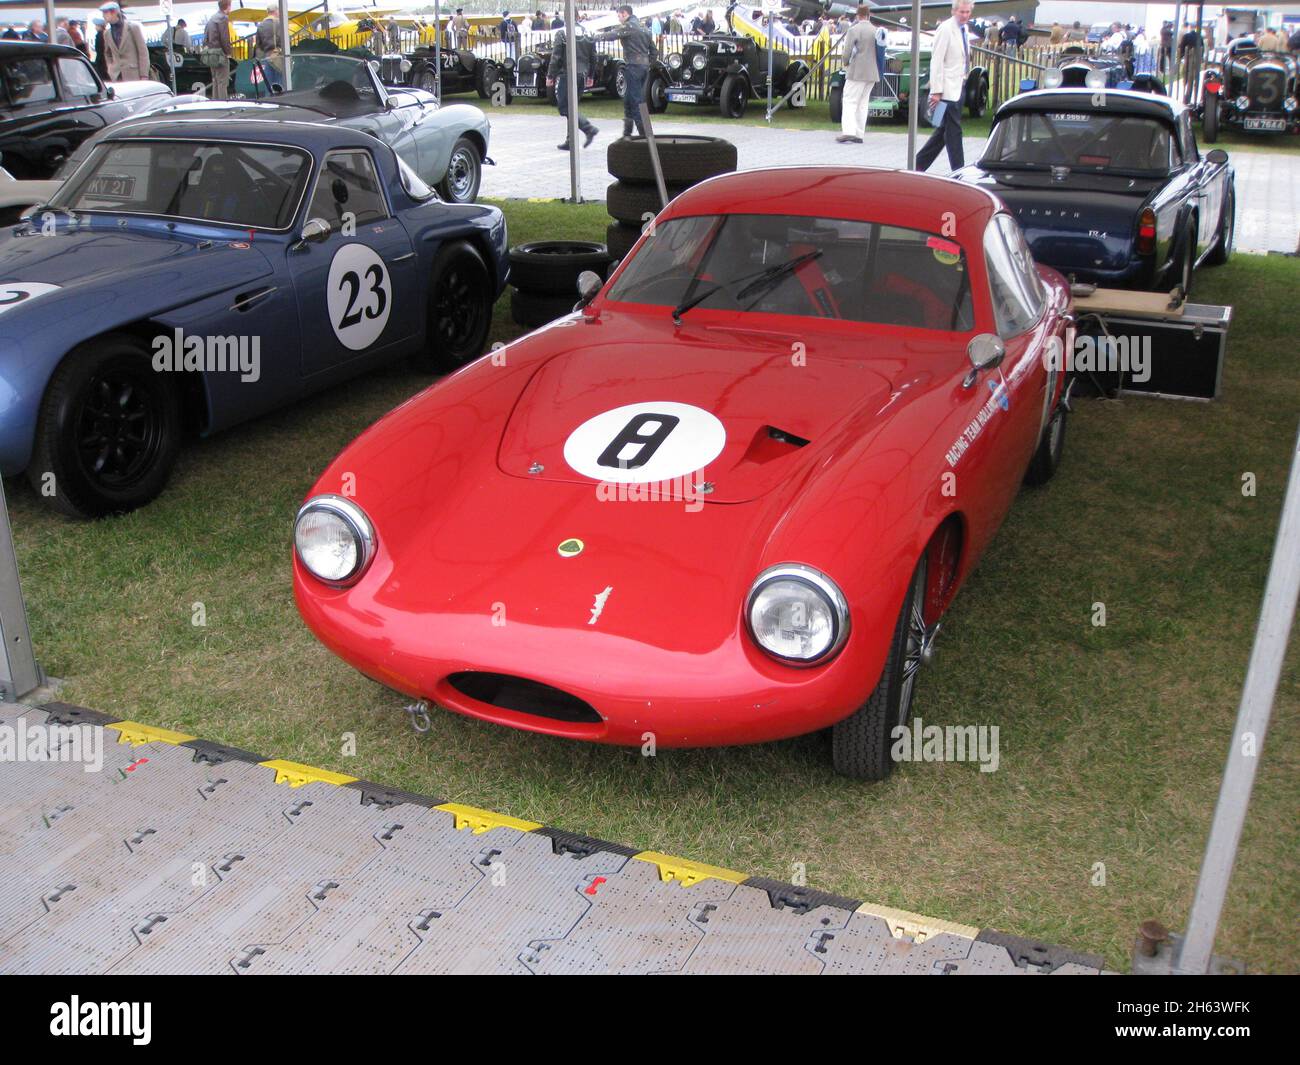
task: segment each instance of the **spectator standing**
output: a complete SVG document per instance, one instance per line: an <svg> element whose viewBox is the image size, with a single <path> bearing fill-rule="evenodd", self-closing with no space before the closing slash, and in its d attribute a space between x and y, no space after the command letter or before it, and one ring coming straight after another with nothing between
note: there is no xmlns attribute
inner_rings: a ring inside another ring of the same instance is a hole
<svg viewBox="0 0 1300 1065"><path fill-rule="evenodd" d="M557 11L553 17L550 24L550 29L555 30L562 29L564 26L564 22L561 14Z"/></svg>
<svg viewBox="0 0 1300 1065"><path fill-rule="evenodd" d="M150 65L142 29L138 24L129 22L117 2L109 2L102 9L106 22L103 41L108 80L115 82L148 79Z"/></svg>
<svg viewBox="0 0 1300 1065"><path fill-rule="evenodd" d="M82 30L82 24L76 20L69 20L68 27L69 34L72 40L73 47L77 48L85 56L89 59L89 48L84 34Z"/></svg>
<svg viewBox="0 0 1300 1065"><path fill-rule="evenodd" d="M1266 28L1260 35L1258 42L1258 47L1260 51L1277 52L1285 50L1281 38L1272 29Z"/></svg>
<svg viewBox="0 0 1300 1065"><path fill-rule="evenodd" d="M179 19L172 30L172 46L173 52L183 52L192 48L192 40L187 28L187 23L185 19Z"/></svg>
<svg viewBox="0 0 1300 1065"><path fill-rule="evenodd" d="M1051 27L1049 38L1049 44L1054 47L1063 44L1066 35L1064 27L1058 22L1054 22Z"/></svg>
<svg viewBox="0 0 1300 1065"><path fill-rule="evenodd" d="M557 101L561 116L567 119L569 102L568 97L567 51L566 28L555 32L547 76L554 79ZM575 32L575 68L579 99L594 58L594 43L579 28ZM589 147L599 130L580 113L578 102L574 101L578 127L585 136L583 147ZM568 151L572 149L568 137L568 125L566 120L566 134L564 142L557 146L559 150Z"/></svg>
<svg viewBox="0 0 1300 1065"><path fill-rule="evenodd" d="M48 43L49 39L44 22L40 20L33 20L29 24L27 29L23 35L22 39L31 42Z"/></svg>
<svg viewBox="0 0 1300 1065"><path fill-rule="evenodd" d="M623 136L632 137L634 128L643 138L645 134L640 108L643 100L651 63L659 58L652 34L635 17L631 5L623 4L617 8L618 26L597 35L595 41L618 40L622 46L625 82Z"/></svg>
<svg viewBox="0 0 1300 1065"><path fill-rule="evenodd" d="M1294 54L1300 54L1300 28L1298 28L1290 37L1288 43L1289 50Z"/></svg>
<svg viewBox="0 0 1300 1065"><path fill-rule="evenodd" d="M281 49L278 18L269 14L257 25L253 53L255 58L264 59L269 59L273 54Z"/></svg>
<svg viewBox="0 0 1300 1065"><path fill-rule="evenodd" d="M503 14L502 20L498 26L498 37L504 43L507 57L514 60L519 60L519 44L520 38L518 26L510 17L510 13L507 9Z"/></svg>
<svg viewBox="0 0 1300 1065"><path fill-rule="evenodd" d="M208 21L205 27L203 53L204 64L211 70L211 99L224 100L229 98L230 61L233 56L229 16L231 0L218 0L218 11Z"/></svg>
<svg viewBox="0 0 1300 1065"><path fill-rule="evenodd" d="M55 20L54 41L55 44L73 47L73 41L68 29L68 18L64 17L60 17Z"/></svg>
<svg viewBox="0 0 1300 1065"><path fill-rule="evenodd" d="M973 0L954 0L951 17L940 23L934 34L929 71L929 100L931 108L940 113L935 122L935 130L916 156L917 170L926 171L942 149L946 147L950 169L956 171L964 165L964 152L962 142L961 109L970 62L970 49L965 27L973 12Z"/></svg>
<svg viewBox="0 0 1300 1065"><path fill-rule="evenodd" d="M855 21L843 38L842 49L847 65L842 101L841 133L836 139L838 143L863 143L868 120L870 96L880 76L879 55L883 48L883 26L878 30L870 22L870 4L862 4L857 9Z"/></svg>
<svg viewBox="0 0 1300 1065"><path fill-rule="evenodd" d="M92 62L102 81L107 82L111 80L108 72L105 40L107 35L106 22L104 18L97 18L92 21L95 27L94 42L94 57Z"/></svg>

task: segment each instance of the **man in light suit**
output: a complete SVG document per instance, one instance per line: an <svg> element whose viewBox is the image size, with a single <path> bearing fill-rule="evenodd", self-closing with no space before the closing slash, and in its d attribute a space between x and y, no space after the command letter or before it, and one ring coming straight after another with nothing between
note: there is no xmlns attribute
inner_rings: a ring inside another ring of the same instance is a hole
<svg viewBox="0 0 1300 1065"><path fill-rule="evenodd" d="M128 22L118 3L112 1L101 8L107 23L104 33L105 59L110 82L144 80L149 77L150 64L142 28L134 22Z"/></svg>
<svg viewBox="0 0 1300 1065"><path fill-rule="evenodd" d="M950 167L954 172L964 165L961 122L961 109L964 101L966 80L970 67L970 42L966 29L973 12L973 0L954 0L951 17L937 27L931 52L929 74L929 105L933 109L943 104L943 114L934 132L916 156L917 170L926 171L933 162L942 147L946 147Z"/></svg>

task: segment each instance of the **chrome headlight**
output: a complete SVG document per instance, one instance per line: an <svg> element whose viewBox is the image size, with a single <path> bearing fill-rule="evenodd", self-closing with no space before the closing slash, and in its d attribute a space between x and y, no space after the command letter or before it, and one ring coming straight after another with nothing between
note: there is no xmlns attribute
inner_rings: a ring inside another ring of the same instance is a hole
<svg viewBox="0 0 1300 1065"><path fill-rule="evenodd" d="M840 650L848 636L850 623L847 601L834 582L820 571L801 563L783 563L765 569L755 581L747 599L745 610L749 631L756 643L768 654L794 665L813 665L827 660Z"/></svg>
<svg viewBox="0 0 1300 1065"><path fill-rule="evenodd" d="M677 53L673 53L668 56L667 62L669 67L674 70L680 69L683 64L683 58L681 54Z"/></svg>
<svg viewBox="0 0 1300 1065"><path fill-rule="evenodd" d="M1103 70L1091 69L1085 76L1085 86L1093 90L1106 88L1107 75Z"/></svg>
<svg viewBox="0 0 1300 1065"><path fill-rule="evenodd" d="M1238 109L1243 110L1248 110L1251 103L1250 95L1242 94L1235 102Z"/></svg>
<svg viewBox="0 0 1300 1065"><path fill-rule="evenodd" d="M372 524L361 508L349 500L335 495L320 495L310 499L299 509L294 526L295 550L302 565L314 576L323 582L338 586L348 586L358 581L374 557L376 542Z"/></svg>
<svg viewBox="0 0 1300 1065"><path fill-rule="evenodd" d="M704 53L698 53L692 57L691 66L697 71L701 71L707 66L707 59Z"/></svg>
<svg viewBox="0 0 1300 1065"><path fill-rule="evenodd" d="M1296 110L1298 103L1296 98L1292 97L1288 97L1283 104L1283 108L1288 112Z"/></svg>
<svg viewBox="0 0 1300 1065"><path fill-rule="evenodd" d="M1058 68L1047 68L1042 72L1040 84L1045 89L1055 89L1061 86L1063 82L1063 72Z"/></svg>
<svg viewBox="0 0 1300 1065"><path fill-rule="evenodd" d="M399 64L399 68L402 73L407 73L412 69L412 64L408 59L402 58Z"/></svg>

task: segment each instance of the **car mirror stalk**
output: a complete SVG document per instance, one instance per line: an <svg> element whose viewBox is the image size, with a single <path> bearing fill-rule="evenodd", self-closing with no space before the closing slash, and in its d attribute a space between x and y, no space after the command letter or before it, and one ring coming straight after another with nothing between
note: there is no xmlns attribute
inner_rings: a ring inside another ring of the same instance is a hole
<svg viewBox="0 0 1300 1065"><path fill-rule="evenodd" d="M990 333L982 333L972 338L968 345L967 352L972 368L963 380L963 388L969 388L973 386L981 370L997 368L1005 358L1005 346L1000 338Z"/></svg>

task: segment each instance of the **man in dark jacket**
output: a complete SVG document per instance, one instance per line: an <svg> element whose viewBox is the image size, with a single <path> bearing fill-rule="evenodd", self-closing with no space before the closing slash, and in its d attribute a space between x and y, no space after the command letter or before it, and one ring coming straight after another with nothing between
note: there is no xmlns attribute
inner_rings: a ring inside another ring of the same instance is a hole
<svg viewBox="0 0 1300 1065"><path fill-rule="evenodd" d="M554 35L552 52L546 76L554 79L558 104L561 116L568 118L568 96L569 82L567 70L567 29L561 29ZM588 36L580 32L575 36L576 81L580 99L587 74L594 59L594 45ZM578 127L585 136L583 147L589 147L599 130L578 111L578 102L574 101ZM566 136L564 142L557 146L559 150L566 151L571 150L566 121Z"/></svg>
<svg viewBox="0 0 1300 1065"><path fill-rule="evenodd" d="M616 9L620 25L597 35L595 41L619 40L622 44L625 82L623 137L632 137L634 128L643 138L645 134L640 108L643 100L651 63L659 57L651 32L634 16L631 5L623 4Z"/></svg>

